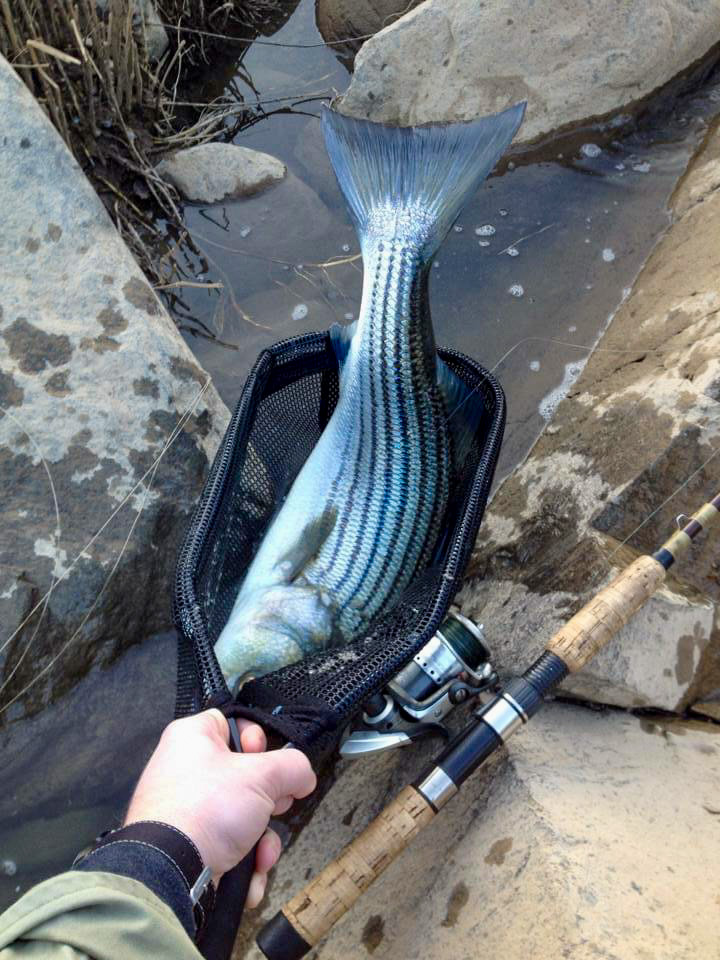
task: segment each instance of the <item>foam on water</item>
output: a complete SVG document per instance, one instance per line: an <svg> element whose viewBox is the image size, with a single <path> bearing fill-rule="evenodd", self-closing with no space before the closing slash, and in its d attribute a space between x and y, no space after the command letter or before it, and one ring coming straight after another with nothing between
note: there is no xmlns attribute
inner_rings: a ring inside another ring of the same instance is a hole
<svg viewBox="0 0 720 960"><path fill-rule="evenodd" d="M493 236L496 232L496 228L491 224L483 224L485 225L478 226L475 230L475 234L479 236Z"/></svg>
<svg viewBox="0 0 720 960"><path fill-rule="evenodd" d="M602 252L602 259L606 262L611 262L615 260L615 255L614 251L610 248L604 248Z"/></svg>
<svg viewBox="0 0 720 960"><path fill-rule="evenodd" d="M560 403L567 395L569 391L578 378L584 367L587 361L587 357L580 360L574 360L565 365L565 369L562 382L555 388L546 394L539 404L538 411L543 418L547 421L551 419Z"/></svg>
<svg viewBox="0 0 720 960"><path fill-rule="evenodd" d="M513 283L508 289L508 293L515 298L519 298L523 297L525 291L521 284L517 283Z"/></svg>
<svg viewBox="0 0 720 960"><path fill-rule="evenodd" d="M302 303L296 305L293 309L292 314L292 319L297 322L302 320L306 318L308 314L308 308L306 304Z"/></svg>
<svg viewBox="0 0 720 960"><path fill-rule="evenodd" d="M585 143L580 147L580 152L583 156L591 159L598 157L602 153L602 149L597 144L591 143Z"/></svg>

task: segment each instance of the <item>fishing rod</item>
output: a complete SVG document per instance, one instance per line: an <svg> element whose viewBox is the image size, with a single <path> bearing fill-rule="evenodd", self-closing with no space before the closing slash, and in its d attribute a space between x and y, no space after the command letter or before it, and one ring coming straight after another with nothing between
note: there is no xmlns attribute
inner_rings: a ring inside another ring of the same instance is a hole
<svg viewBox="0 0 720 960"><path fill-rule="evenodd" d="M450 742L431 767L427 768L413 784L405 787L396 798L345 850L275 915L259 934L257 944L269 960L298 960L314 948L411 841L457 793L465 780L541 708L545 698L568 674L578 671L591 660L653 595L676 560L682 557L702 530L708 530L720 522L720 492L704 505L653 554L639 556L579 611L549 640L543 653L521 676L511 680L501 691L475 713L473 720Z"/></svg>

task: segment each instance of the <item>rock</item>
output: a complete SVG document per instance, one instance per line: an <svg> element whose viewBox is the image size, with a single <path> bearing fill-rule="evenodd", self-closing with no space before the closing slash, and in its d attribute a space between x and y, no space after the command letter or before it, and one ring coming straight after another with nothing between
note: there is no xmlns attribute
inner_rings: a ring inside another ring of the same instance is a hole
<svg viewBox="0 0 720 960"><path fill-rule="evenodd" d="M526 461L498 489L485 519L460 600L465 612L483 620L499 669L513 673L531 661L550 634L596 592L623 565L640 552L652 552L672 533L679 512L692 512L717 491L717 467L709 461L720 440L720 253L714 240L720 230L720 189L706 172L720 151L720 135L711 135L674 198L675 223L658 244L581 375L555 413L552 431L545 431ZM716 534L699 539L688 558L673 568L664 588L584 671L563 684L574 695L623 706L656 706L676 711L713 699L720 690L720 621L716 610L720 592L720 539Z"/></svg>
<svg viewBox="0 0 720 960"><path fill-rule="evenodd" d="M364 0L317 0L315 11L317 28L326 42L334 42L371 35L376 33L416 6L422 0Z"/></svg>
<svg viewBox="0 0 720 960"><path fill-rule="evenodd" d="M158 173L172 183L187 200L209 203L256 194L285 177L286 167L282 162L268 154L248 148L226 143L207 143L181 150L162 160L157 167Z"/></svg>
<svg viewBox="0 0 720 960"><path fill-rule="evenodd" d="M33 97L4 60L0 59L0 106L7 121L0 198L5 214L0 245L4 262L13 264L0 283L0 459L5 488L0 511L0 617L3 627L0 661L0 721L39 709L72 687L96 663L109 664L122 650L170 627L170 604L176 554L210 462L228 419L227 411L117 233L97 196Z"/></svg>
<svg viewBox="0 0 720 960"><path fill-rule="evenodd" d="M416 957L432 960L448 957L504 956L515 960L528 954L544 958L645 960L651 957L680 960L713 955L717 945L717 889L707 882L720 855L719 807L720 773L720 730L710 724L652 720L615 712L598 713L567 705L549 705L512 739L505 753L478 772L334 929L319 955L357 960ZM345 768L294 846L280 860L268 899L254 923L257 929L351 840L418 770L405 758L377 758ZM249 930L234 956L261 960L257 947L246 948Z"/></svg>
<svg viewBox="0 0 720 960"><path fill-rule="evenodd" d="M481 6L471 0L428 0L366 42L356 59L353 79L342 101L343 113L401 125L470 119L497 111L512 103L527 99L529 111L515 143L529 143L569 126L611 115L637 102L698 60L712 47L720 29L720 8L710 0L604 0L600 2L553 0L539 5L532 0L499 0Z"/></svg>
<svg viewBox="0 0 720 960"><path fill-rule="evenodd" d="M134 783L174 710L177 641L173 633L155 637L122 653L109 668L94 667L67 696L34 716L0 729L0 749L3 759L3 790L0 799L0 851L18 866L12 879L0 875L0 911L17 898L15 887L27 890L30 886L66 869L78 851L102 831L117 823L126 808Z"/></svg>

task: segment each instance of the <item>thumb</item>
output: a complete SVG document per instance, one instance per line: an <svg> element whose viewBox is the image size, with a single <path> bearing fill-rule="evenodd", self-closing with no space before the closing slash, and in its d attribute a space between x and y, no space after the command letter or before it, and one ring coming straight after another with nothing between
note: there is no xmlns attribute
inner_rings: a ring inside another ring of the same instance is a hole
<svg viewBox="0 0 720 960"><path fill-rule="evenodd" d="M308 796L315 789L317 782L315 774L306 755L297 749L290 748L274 751L257 756L258 761L262 764L262 773L268 793L276 803L282 797L293 797L298 799Z"/></svg>

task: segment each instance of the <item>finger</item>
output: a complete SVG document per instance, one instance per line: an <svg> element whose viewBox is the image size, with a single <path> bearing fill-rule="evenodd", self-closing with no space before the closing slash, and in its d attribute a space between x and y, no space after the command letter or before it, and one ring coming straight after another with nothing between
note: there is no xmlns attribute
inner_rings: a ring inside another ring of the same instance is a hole
<svg viewBox="0 0 720 960"><path fill-rule="evenodd" d="M282 844L279 836L273 829L268 829L259 841L256 852L255 865L256 873L265 874L274 867L278 860L282 851Z"/></svg>
<svg viewBox="0 0 720 960"><path fill-rule="evenodd" d="M282 749L263 754L258 760L264 775L266 791L274 800L288 796L298 798L302 798L312 793L316 786L316 778L308 759L302 752L296 749Z"/></svg>
<svg viewBox="0 0 720 960"><path fill-rule="evenodd" d="M267 743L266 736L262 728L257 724L245 718L237 718L236 723L240 736L240 740L242 748L245 753L259 753L264 752L267 748Z"/></svg>
<svg viewBox="0 0 720 960"><path fill-rule="evenodd" d="M204 724L206 732L219 738L227 745L229 745L230 734L228 721L218 709L212 708L196 715L193 719Z"/></svg>
<svg viewBox="0 0 720 960"><path fill-rule="evenodd" d="M288 811L291 807L294 801L295 797L283 797L277 801L273 810L273 816L280 816Z"/></svg>
<svg viewBox="0 0 720 960"><path fill-rule="evenodd" d="M250 883L246 900L246 904L247 908L252 909L256 908L261 902L264 896L267 879L267 874L254 873Z"/></svg>

